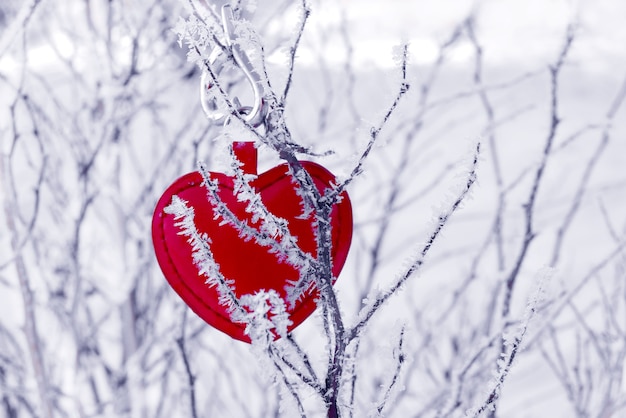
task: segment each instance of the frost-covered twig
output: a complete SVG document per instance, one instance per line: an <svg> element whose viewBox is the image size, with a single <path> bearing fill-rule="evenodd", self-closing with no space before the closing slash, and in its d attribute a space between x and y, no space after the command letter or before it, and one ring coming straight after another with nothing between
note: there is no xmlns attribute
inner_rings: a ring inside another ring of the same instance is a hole
<svg viewBox="0 0 626 418"><path fill-rule="evenodd" d="M290 233L285 222L273 216L268 216L264 218L260 229L257 229L244 220L238 218L219 196L219 185L217 181L213 180L203 164L199 162L199 171L202 175L207 192L207 197L211 203L215 214L223 219L223 222L235 228L244 240L253 240L260 245L268 247L271 252L277 255L278 259L287 262L294 267L304 269L309 265L314 263L310 256L302 251L298 246L295 239ZM254 216L263 216L264 209L259 195L252 190L249 185L246 189L240 181L237 190L243 200L251 200L249 208ZM284 236L286 240L278 240Z"/></svg>
<svg viewBox="0 0 626 418"><path fill-rule="evenodd" d="M389 403L393 403L391 397L394 392L399 390L399 378L406 360L406 353L403 347L405 330L403 326L400 334L397 348L394 351L394 356L396 359L396 366L390 382L381 400L376 408L379 415L381 415Z"/></svg>
<svg viewBox="0 0 626 418"><path fill-rule="evenodd" d="M357 163L348 177L334 189L334 195L338 195L362 172L364 164L371 152L381 132L391 117L404 95L408 92L410 85L407 79L408 44L402 45L401 60L401 75L402 77L399 89L392 103L381 120L378 125L370 129L370 140L362 153Z"/></svg>
<svg viewBox="0 0 626 418"><path fill-rule="evenodd" d="M551 265L556 265L559 259L564 238L582 202L588 183L595 168L610 140L613 120L616 114L622 106L626 97L626 77L614 98L606 114L606 120L602 131L600 140L594 152L588 162L581 178L575 195L560 227L557 232L557 236L553 251Z"/></svg>
<svg viewBox="0 0 626 418"><path fill-rule="evenodd" d="M511 301L513 296L515 284L519 274L527 253L536 234L534 230L533 219L538 191L542 181L544 173L551 155L552 147L560 121L558 104L559 90L559 79L562 67L573 42L575 33L574 29L571 25L567 31L564 44L554 65L549 68L550 74L551 87L550 118L550 125L548 134L546 138L541 161L535 172L528 199L524 205L525 221L525 228L524 237L512 269L507 276L505 283L505 289L501 312L502 318L507 318L510 312Z"/></svg>
<svg viewBox="0 0 626 418"><path fill-rule="evenodd" d="M498 201L492 231L494 238L497 252L498 266L499 271L503 270L505 266L503 242L503 217L505 209L505 195L503 189L503 182L501 166L494 127L495 121L495 110L484 87L483 80L483 49L477 39L474 26L475 22L473 18L466 20L466 28L468 36L475 49L475 58L474 83L478 88L480 100L487 119L487 127L486 132L488 139L491 159L493 167L496 182L498 197Z"/></svg>
<svg viewBox="0 0 626 418"><path fill-rule="evenodd" d="M287 97L291 86L293 75L296 55L301 38L304 32L305 26L310 15L311 11L306 0L301 0L302 17L301 18L299 27L297 29L296 38L292 46L290 46L289 55L289 60L287 80L282 94L280 98L280 103L283 108L286 104Z"/></svg>
<svg viewBox="0 0 626 418"><path fill-rule="evenodd" d="M234 286L234 281L225 277L221 272L220 267L214 258L210 246L211 241L207 234L199 232L194 221L195 213L194 208L188 206L187 202L175 195L170 205L165 208L165 212L174 215L176 221L174 225L180 228L180 234L188 237L188 242L192 249L193 260L197 267L200 274L206 277L206 284L211 287L215 286L218 292L220 304L226 307L232 320L246 325L245 332L255 344L265 347L269 346L274 339L274 332L284 338L291 323L283 300L275 290L262 290L252 294L248 294L237 297Z"/></svg>
<svg viewBox="0 0 626 418"><path fill-rule="evenodd" d="M213 201L228 222L237 229L239 233L246 237L252 236L258 244L270 247L272 251L279 255L281 259L286 260L298 270L301 279L290 285L288 291L288 302L293 304L306 291L313 279L313 272L317 268L315 259L308 253L302 251L297 242L297 238L291 234L286 220L278 217L268 210L263 202L259 193L249 184L256 176L244 173L231 146L231 168L234 172L234 193L239 201L247 203L246 212L252 215L250 222L258 225L258 230L237 217L221 200L216 192L216 188L212 187L211 197ZM204 169L203 174L207 182L208 175Z"/></svg>
<svg viewBox="0 0 626 418"><path fill-rule="evenodd" d="M196 402L196 384L195 386L196 378L192 372L185 344L185 331L187 314L188 310L184 310L182 323L181 326L181 335L176 340L176 344L179 349L187 378L187 382L189 386L189 390L191 415L194 418L198 418Z"/></svg>
<svg viewBox="0 0 626 418"><path fill-rule="evenodd" d="M479 406L471 409L466 412L466 416L470 416L477 418L484 412L493 410L500 395L503 386L520 351L530 323L534 317L539 303L543 296L544 282L552 272L546 270L538 279L538 283L535 292L528 302L525 314L518 331L511 341L504 332L501 338L505 341L504 348L508 349L508 353L504 352L500 353L502 358L498 361L498 369L495 381L486 398Z"/></svg>
<svg viewBox="0 0 626 418"><path fill-rule="evenodd" d="M353 412L354 407L356 392L356 387L358 375L356 367L357 361L360 345L361 340L357 339L355 343L348 347L346 354L346 374L349 378L348 379L348 383L349 403L348 401L349 408L348 410L350 418L354 417Z"/></svg>
<svg viewBox="0 0 626 418"><path fill-rule="evenodd" d="M287 334L286 339L291 347L292 347L300 359L310 375L314 380L318 380L317 374L313 368L308 356L306 352L304 352L298 343L294 339L292 334Z"/></svg>
<svg viewBox="0 0 626 418"><path fill-rule="evenodd" d="M273 330L279 336L284 338L287 334L287 330L291 323L285 304L282 298L273 288L269 290L261 290L253 294L243 295L240 299L241 303L246 309L247 313L245 318L246 328L246 334L249 335L253 343L257 345L261 344L264 347L268 347L274 339Z"/></svg>
<svg viewBox="0 0 626 418"><path fill-rule="evenodd" d="M462 406L462 400L463 390L466 383L467 374L474 365L476 365L479 359L501 339L501 333L486 340L465 363L452 377L452 387L449 395L449 399L444 409L439 410L437 414L437 418L446 417L450 416L456 410Z"/></svg>
<svg viewBox="0 0 626 418"><path fill-rule="evenodd" d="M194 221L195 215L194 208L187 205L187 202L175 195L172 198L171 204L164 209L166 213L174 215L175 224L180 230L180 234L188 237L188 242L191 247L194 263L197 267L200 274L206 277L206 282L208 286L215 286L219 295L219 301L223 306L227 307L229 313L233 319L240 320L244 318L247 312L236 295L233 288L234 282L230 279L228 279L223 276L210 248L210 238L205 234L200 233L197 228Z"/></svg>
<svg viewBox="0 0 626 418"><path fill-rule="evenodd" d="M306 416L302 402L300 393L299 393L297 388L288 378L285 372L277 362L273 358L275 368L281 375L284 387L285 387L295 402L298 410L298 412L301 418L306 418Z"/></svg>
<svg viewBox="0 0 626 418"><path fill-rule="evenodd" d="M544 325L540 327L535 333L533 337L529 342L529 345L533 344L539 340L542 334L548 330L551 325L567 306L569 306L570 302L593 278L610 265L610 263L620 256L623 256L626 249L626 238L617 243L615 247L586 273L571 289L563 289L557 296L553 298L552 306L543 309L549 309Z"/></svg>
<svg viewBox="0 0 626 418"><path fill-rule="evenodd" d="M358 323L351 328L347 334L347 340L350 341L357 338L362 329L369 321L385 302L399 290L413 274L419 270L423 264L426 256L451 217L461 205L469 193L476 179L476 173L480 150L480 143L477 143L470 171L467 175L466 181L458 195L455 197L452 203L444 212L439 215L433 231L428 240L415 259L405 271L401 273L392 285L386 290L375 296L370 298L359 314L360 319Z"/></svg>
<svg viewBox="0 0 626 418"><path fill-rule="evenodd" d="M302 372L300 368L289 359L285 350L279 350L277 346L270 346L269 349L274 359L282 363L304 383L313 389L318 395L323 396L324 394L324 390L321 384L312 368L307 367L308 375ZM298 355L303 355L303 352L297 352Z"/></svg>

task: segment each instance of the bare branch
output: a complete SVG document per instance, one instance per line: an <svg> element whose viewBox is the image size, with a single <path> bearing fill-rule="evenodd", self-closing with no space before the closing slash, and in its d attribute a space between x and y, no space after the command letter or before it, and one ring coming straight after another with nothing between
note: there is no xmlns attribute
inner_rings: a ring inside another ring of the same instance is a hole
<svg viewBox="0 0 626 418"><path fill-rule="evenodd" d="M186 372L189 389L190 402L191 416L194 418L198 418L196 402L196 385L195 387L196 378L192 372L190 364L185 346L185 330L186 324L187 310L185 310L183 316L182 326L181 331L181 336L176 339L176 343L178 347L183 361L185 372Z"/></svg>
<svg viewBox="0 0 626 418"><path fill-rule="evenodd" d="M414 261L410 264L409 268L399 275L395 282L388 289L371 299L361 310L359 314L360 319L358 323L349 330L346 337L348 342L358 337L361 330L369 321L385 302L398 291L411 276L420 269L424 262L426 256L451 217L461 205L470 191L476 179L476 172L480 150L480 143L477 143L471 169L468 174L466 182L460 193L446 210L438 216L437 222L428 240Z"/></svg>
<svg viewBox="0 0 626 418"><path fill-rule="evenodd" d="M540 278L538 285L534 294L527 305L525 317L518 331L511 342L505 342L505 348L508 348L508 353L503 352L501 353L503 360L501 365L499 365L495 383L485 401L471 412L467 414L477 418L484 412L489 410L493 410L500 396L502 388L521 349L521 345L527 332L530 323L534 317L543 292L543 282L544 278ZM504 333L501 339L506 340Z"/></svg>
<svg viewBox="0 0 626 418"><path fill-rule="evenodd" d="M626 96L626 78L625 78L606 115L607 120L602 132L600 140L594 152L588 162L585 168L571 205L566 214L562 223L557 232L557 236L553 251L551 265L556 265L559 260L564 238L571 225L576 214L582 203L587 187L589 181L595 168L610 140L610 134L613 120L615 115L622 105Z"/></svg>
<svg viewBox="0 0 626 418"><path fill-rule="evenodd" d="M399 377L406 360L406 353L403 349L405 328L402 328L399 338L397 349L395 350L396 366L393 375L389 384L384 394L382 399L377 406L377 410L378 414L382 414L385 409L392 399L390 399L391 392L395 390L398 385Z"/></svg>
<svg viewBox="0 0 626 418"><path fill-rule="evenodd" d="M543 178L543 175L549 160L554 140L560 121L558 112L559 82L560 73L566 57L571 47L575 35L574 28L570 26L567 32L564 44L554 65L550 67L551 84L550 121L549 131L545 143L541 160L536 170L528 199L524 204L525 220L525 235L512 269L505 280L505 293L502 304L502 317L507 318L510 312L510 307L516 281L518 277L521 267L532 242L535 237L535 233L533 227L533 217L538 191Z"/></svg>
<svg viewBox="0 0 626 418"><path fill-rule="evenodd" d="M294 69L295 59L299 44L305 28L306 24L311 12L306 0L301 0L302 15L299 27L297 29L296 38L290 47L289 54L289 59L287 80L279 101L281 107L285 107L288 94L291 87Z"/></svg>
<svg viewBox="0 0 626 418"><path fill-rule="evenodd" d="M384 128L394 112L403 97L408 91L410 86L406 77L407 71L408 49L408 45L404 44L402 52L402 59L401 66L402 80L398 91L391 105L388 109L378 125L370 129L370 140L362 153L356 165L346 180L337 187L334 192L336 196L341 193L363 170L363 166L379 136L380 133Z"/></svg>

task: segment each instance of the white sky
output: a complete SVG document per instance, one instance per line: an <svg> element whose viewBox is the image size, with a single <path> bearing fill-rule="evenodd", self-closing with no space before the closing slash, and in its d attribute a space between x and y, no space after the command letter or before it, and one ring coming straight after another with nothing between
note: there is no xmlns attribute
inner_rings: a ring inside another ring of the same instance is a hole
<svg viewBox="0 0 626 418"><path fill-rule="evenodd" d="M407 39L411 46L412 63L427 64L436 58L439 44L449 36L451 28L467 16L476 2L480 4L478 35L485 47L487 63L494 65L507 65L532 61L538 58L552 58L560 46L568 23L578 21L582 35L577 43L578 52L590 70L606 70L612 67L611 63L606 61L606 57L623 55L626 41L626 0L586 0L582 1L562 0L489 0L478 2L467 0L416 1L411 0L342 0L334 7L328 7L327 1L322 7L317 3L313 3L310 25L322 30L339 22L339 5L344 8L349 24L357 63L387 67L393 65L392 48ZM472 56L470 45L461 43L453 53L453 61L463 62ZM327 58L340 62L345 56L345 50L339 42L325 50ZM306 64L315 58L305 40L299 54L300 64ZM275 30L286 30L279 22Z"/></svg>
<svg viewBox="0 0 626 418"><path fill-rule="evenodd" d="M466 17L475 5L479 3L478 35L484 46L486 64L491 65L515 65L553 59L555 52L560 48L567 23L579 21L579 30L582 34L577 41L574 56L590 71L599 72L612 71L623 55L626 41L626 0L485 0L480 2L471 0L340 0L336 2L311 2L312 13L306 31L323 31L340 25L342 9L349 24L349 32L354 49L354 61L357 65L381 67L394 67L393 48L407 40L410 45L411 64L429 64L436 58L439 46L449 35L452 28ZM345 58L345 47L342 42L330 42L323 51L329 63L343 64ZM307 41L306 32L298 54L298 65L314 64L316 46ZM269 34L293 30L296 15L287 15L280 19L270 19ZM473 56L471 44L460 42L452 52L451 61L462 65ZM55 52L46 47L31 49L31 53L43 67L51 60L55 60ZM72 54L73 42L59 33L56 45L62 53ZM14 66L5 54L2 64L6 68ZM275 60L284 62L284 57L276 56Z"/></svg>

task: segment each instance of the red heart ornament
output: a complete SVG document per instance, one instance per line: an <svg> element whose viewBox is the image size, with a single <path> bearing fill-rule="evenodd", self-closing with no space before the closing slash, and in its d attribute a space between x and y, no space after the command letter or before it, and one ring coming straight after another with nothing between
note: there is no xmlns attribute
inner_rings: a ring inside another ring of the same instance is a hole
<svg viewBox="0 0 626 418"><path fill-rule="evenodd" d="M244 240L233 226L220 223L222 219L214 219L214 209L207 196L201 173L193 172L180 177L166 190L157 203L153 217L152 234L156 257L165 277L171 286L191 309L210 325L238 340L250 342L249 337L244 333L245 324L232 321L226 307L219 303L219 295L215 286L209 287L193 261L191 246L174 219L174 215L164 212L175 194L195 210L195 225L200 233L206 233L211 240L211 252L225 278L232 280L235 293L238 297L259 291L274 289L283 299L287 301L285 286L299 279L299 274L295 267L280 260L265 247L252 240ZM286 164L281 164L259 175L249 183L260 195L262 201L271 213L288 221L288 228L301 250L315 256L317 247L314 230L315 214L303 219L302 199L297 193ZM343 192L340 200L331 211L332 242L331 251L333 277L337 278L346 260L352 237L352 208L347 193ZM245 211L248 202L239 202L233 191L234 179L222 173L210 172L209 177L218 183L218 194L223 202L240 220L244 220L254 227L250 214ZM288 328L289 332L303 322L316 308L317 289L313 285L292 305L286 304L292 323ZM321 194L336 182L335 177L321 165L303 160L301 164L310 175ZM232 145L245 173L256 175L257 153L253 143L241 142Z"/></svg>

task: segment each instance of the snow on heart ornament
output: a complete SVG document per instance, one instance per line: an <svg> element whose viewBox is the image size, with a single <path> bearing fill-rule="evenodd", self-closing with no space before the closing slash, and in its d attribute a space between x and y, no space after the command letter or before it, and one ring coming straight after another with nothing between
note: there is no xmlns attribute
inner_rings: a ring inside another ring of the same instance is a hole
<svg viewBox="0 0 626 418"><path fill-rule="evenodd" d="M253 234L260 229L260 221L246 209L249 203L238 198L235 177L213 172L208 173L219 201L211 198L201 172L192 172L179 178L163 193L155 208L152 224L152 235L156 258L165 277L171 286L187 305L208 324L238 340L250 342L250 337L246 333L246 324L233 318L217 287L209 284L211 274L220 274L230 283L229 287L237 298L272 290L283 299L290 322L286 332L295 328L315 311L318 292L313 281L296 300L288 301L287 289L301 278L299 269L289 262L271 245L241 234L241 228L249 228ZM279 165L257 176L257 150L252 142L235 142L232 149L244 173L252 178L249 184L271 215L285 221L290 234L302 254L315 260L317 252L315 212L304 214L302 198L286 164ZM352 237L352 207L346 191L333 207L330 215L331 231L331 260L333 280L338 277L347 257ZM193 210L195 227L210 248L211 255L220 272L201 272L194 258L194 248L182 231L181 222L168 208L174 201L183 202ZM314 162L300 161L302 166L308 173L321 194L336 183L335 177L324 167ZM241 222L238 227L221 216L220 203ZM275 238L272 243L280 245L280 238Z"/></svg>

